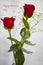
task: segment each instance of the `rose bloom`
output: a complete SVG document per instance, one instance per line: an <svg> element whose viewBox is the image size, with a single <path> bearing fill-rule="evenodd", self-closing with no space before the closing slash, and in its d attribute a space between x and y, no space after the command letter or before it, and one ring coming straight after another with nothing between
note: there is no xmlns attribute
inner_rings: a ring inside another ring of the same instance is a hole
<svg viewBox="0 0 43 65"><path fill-rule="evenodd" d="M32 16L35 9L35 6L32 4L26 4L23 6L24 10L24 16L30 18Z"/></svg>
<svg viewBox="0 0 43 65"><path fill-rule="evenodd" d="M12 18L6 17L3 19L1 17L2 22L3 20L4 27L9 29L13 28L14 24L15 18L11 17Z"/></svg>

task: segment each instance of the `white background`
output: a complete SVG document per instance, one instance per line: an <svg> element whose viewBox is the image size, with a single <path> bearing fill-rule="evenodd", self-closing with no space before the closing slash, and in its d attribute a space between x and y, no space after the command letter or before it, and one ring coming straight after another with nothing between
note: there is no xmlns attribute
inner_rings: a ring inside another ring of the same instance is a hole
<svg viewBox="0 0 43 65"><path fill-rule="evenodd" d="M42 12L43 12L43 0L0 0L0 18L4 18L6 16L10 16L11 18L11 16L15 17L16 16L15 26L13 30L12 31L12 37L16 38L16 39L20 40L20 38L21 38L19 34L20 28L21 26L22 28L22 24L20 24L20 15L22 15L22 12L21 14L19 13L20 14L16 13L19 12L19 8L23 6L25 2L26 3L33 3L35 6L36 7L35 12L39 12L37 13ZM31 34L31 35L30 39L32 43L36 43L36 45L34 46L30 46L24 45L24 47L28 50L34 51L33 52L33 54L31 55L25 54L24 52L25 56L25 61L24 65L43 65L43 32L38 32ZM13 61L13 56L12 52L8 53L9 48L11 44L10 45L10 41L6 38L9 36L8 31L4 29L2 21L0 19L0 65L12 65ZM40 20L42 21L38 24L39 25L35 27L38 28L39 28L43 29L43 20ZM10 4L14 5L18 5L18 8L17 6L13 7L6 7L3 5L12 5ZM21 10L20 9L20 11L21 11Z"/></svg>

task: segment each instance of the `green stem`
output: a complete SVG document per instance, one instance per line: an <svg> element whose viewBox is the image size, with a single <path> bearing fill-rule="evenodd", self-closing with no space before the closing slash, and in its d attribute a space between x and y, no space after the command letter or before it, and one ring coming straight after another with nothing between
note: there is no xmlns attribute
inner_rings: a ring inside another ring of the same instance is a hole
<svg viewBox="0 0 43 65"><path fill-rule="evenodd" d="M8 30L10 38L12 38L11 35L11 29ZM15 59L15 54L13 50L14 61ZM11 41L12 46L13 44L12 39Z"/></svg>
<svg viewBox="0 0 43 65"><path fill-rule="evenodd" d="M8 30L10 38L11 38L11 30L12 29ZM12 46L13 44L12 39L11 41Z"/></svg>

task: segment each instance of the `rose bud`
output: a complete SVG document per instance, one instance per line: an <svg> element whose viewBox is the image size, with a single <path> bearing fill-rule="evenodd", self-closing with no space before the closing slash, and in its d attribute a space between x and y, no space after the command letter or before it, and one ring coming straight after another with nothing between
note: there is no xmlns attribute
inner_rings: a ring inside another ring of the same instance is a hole
<svg viewBox="0 0 43 65"><path fill-rule="evenodd" d="M11 17L12 18L6 17L3 19L1 17L2 22L3 20L4 27L9 29L13 28L14 24L15 18Z"/></svg>
<svg viewBox="0 0 43 65"><path fill-rule="evenodd" d="M23 6L24 10L24 16L30 18L32 16L35 9L35 6L32 4L26 4Z"/></svg>

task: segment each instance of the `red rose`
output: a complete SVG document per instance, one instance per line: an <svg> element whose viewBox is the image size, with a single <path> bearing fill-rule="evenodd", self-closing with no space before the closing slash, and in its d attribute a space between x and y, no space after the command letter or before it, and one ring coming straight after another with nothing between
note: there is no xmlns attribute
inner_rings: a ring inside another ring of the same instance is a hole
<svg viewBox="0 0 43 65"><path fill-rule="evenodd" d="M35 9L35 6L31 4L26 4L23 6L24 10L24 16L27 17L25 16L30 17L32 16Z"/></svg>
<svg viewBox="0 0 43 65"><path fill-rule="evenodd" d="M6 17L3 19L1 19L3 22L5 28L11 29L14 25L15 18L11 17L12 18Z"/></svg>

